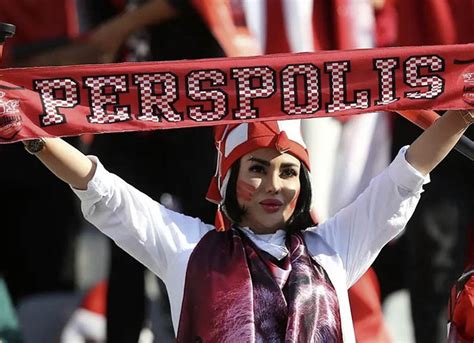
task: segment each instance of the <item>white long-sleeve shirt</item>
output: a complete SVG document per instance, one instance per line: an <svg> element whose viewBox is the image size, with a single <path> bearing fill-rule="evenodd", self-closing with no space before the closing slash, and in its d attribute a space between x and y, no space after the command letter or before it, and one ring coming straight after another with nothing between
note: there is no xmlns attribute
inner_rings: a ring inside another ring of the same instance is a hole
<svg viewBox="0 0 474 343"><path fill-rule="evenodd" d="M419 200L423 184L429 182L429 176L424 177L405 160L405 146L392 163L379 175L373 179L368 187L354 202L320 225L304 231L304 237L310 254L325 270L335 288L340 308L343 336L345 343L355 341L347 290L370 266L384 245L401 232L414 211ZM95 174L85 191L74 190L80 199L84 217L131 255L155 273L167 285L174 328L177 333L183 296L186 271L190 256L194 248L203 236L214 227L201 221L167 209L104 168L96 157L90 156L97 165ZM247 228L241 228L259 248L280 259L284 257L288 252L285 246L285 232L280 230L270 235L257 235Z"/></svg>

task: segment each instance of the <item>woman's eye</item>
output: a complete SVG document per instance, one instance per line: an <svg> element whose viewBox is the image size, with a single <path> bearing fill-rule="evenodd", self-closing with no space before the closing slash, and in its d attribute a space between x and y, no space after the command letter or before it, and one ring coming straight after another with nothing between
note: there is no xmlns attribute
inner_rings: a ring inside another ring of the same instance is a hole
<svg viewBox="0 0 474 343"><path fill-rule="evenodd" d="M249 170L252 172L259 173L263 173L265 172L265 168L263 166L259 165L254 165L250 166Z"/></svg>
<svg viewBox="0 0 474 343"><path fill-rule="evenodd" d="M297 171L291 168L287 168L289 169L284 169L281 174L282 174L283 177L293 177L298 176L298 175Z"/></svg>

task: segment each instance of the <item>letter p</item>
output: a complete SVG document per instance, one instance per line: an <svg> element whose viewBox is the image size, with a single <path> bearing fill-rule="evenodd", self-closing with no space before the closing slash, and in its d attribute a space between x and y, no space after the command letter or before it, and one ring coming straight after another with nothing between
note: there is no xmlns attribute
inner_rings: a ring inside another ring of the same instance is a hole
<svg viewBox="0 0 474 343"><path fill-rule="evenodd" d="M34 90L39 93L43 108L43 111L40 115L41 120L40 121L41 126L48 126L61 124L66 122L66 117L58 110L61 108L74 108L79 102L79 86L77 82L70 78L65 78L61 79L46 79L34 80Z"/></svg>

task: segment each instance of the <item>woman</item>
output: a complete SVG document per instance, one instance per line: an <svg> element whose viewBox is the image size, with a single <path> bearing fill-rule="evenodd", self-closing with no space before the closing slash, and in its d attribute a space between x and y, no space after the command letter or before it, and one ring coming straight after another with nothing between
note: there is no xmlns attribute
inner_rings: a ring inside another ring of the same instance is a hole
<svg viewBox="0 0 474 343"><path fill-rule="evenodd" d="M409 147L404 147L389 167L373 180L370 185L353 203L319 226L311 222L308 155L296 125L293 121L247 124L221 128L217 135L219 156L217 172L208 193L208 198L218 203L232 225L228 231L220 232L196 219L166 209L116 176L106 171L97 158L85 156L60 139L46 139L44 144L32 142L26 144L28 150L35 152L42 162L60 178L71 185L81 200L84 216L119 245L162 279L168 288L173 321L178 341L237 342L257 341L350 342L355 341L346 290L368 269L382 247L402 230L414 210L430 171L444 158L474 119L474 111L448 111L427 130ZM226 226L220 210L216 218L217 229Z"/></svg>

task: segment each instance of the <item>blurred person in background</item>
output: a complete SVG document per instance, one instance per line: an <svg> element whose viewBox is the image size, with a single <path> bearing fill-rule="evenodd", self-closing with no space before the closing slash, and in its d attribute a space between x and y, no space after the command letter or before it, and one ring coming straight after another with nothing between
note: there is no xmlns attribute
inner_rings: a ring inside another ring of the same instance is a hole
<svg viewBox="0 0 474 343"><path fill-rule="evenodd" d="M3 274L14 303L17 304L26 297L44 292L61 291L72 291L74 287L74 242L79 226L75 199L63 189L57 181L40 168L36 160L20 158L24 152L21 145L0 145L0 154L2 158L2 166L0 176L4 181L2 188L2 226L0 242L0 274ZM0 0L0 22L14 23L18 27L15 36L8 41L8 46L4 53L4 66L21 66L30 65L29 59L51 49L62 45L79 36L79 29L73 1L63 0L16 1ZM30 175L36 175L40 178L33 182ZM71 139L75 144L78 139Z"/></svg>
<svg viewBox="0 0 474 343"><path fill-rule="evenodd" d="M474 179L462 175L473 175L474 169L472 162L456 152L451 152L443 164L431 174L433 182L426 197L423 197L413 217L409 222L406 234L383 252L376 262L376 269L381 279L383 296L398 287L409 287L412 314L416 343L446 342L447 303L451 287L463 270L467 247L472 235L469 229L474 221L474 208L469 199L474 190ZM386 0L378 2L378 32L379 44L383 46L399 46L474 43L474 2L461 0ZM421 130L400 116L395 116L393 123L393 137L392 156L401 147L420 134ZM474 139L473 127L465 133L469 138ZM465 56L467 60L473 56Z"/></svg>
<svg viewBox="0 0 474 343"><path fill-rule="evenodd" d="M127 61L172 60L221 56L223 52L200 18L186 1L151 0L147 1L75 1L64 0L46 4L38 2L33 5L20 1L9 7L1 21L16 23L22 33L12 42L7 59L9 65L20 66L59 65ZM213 173L214 150L206 148L213 145L212 128L195 128L186 130L97 136L92 140L86 138L87 150L101 154L108 164L121 171L131 182L159 198L164 194L171 194L169 205L179 208L187 214L211 220L215 206L201 201L205 194L209 178ZM107 341L118 342L137 341L141 330L147 319L148 311L145 306L144 267L111 243L111 261L108 281L107 304ZM75 202L63 200L58 202L65 208L61 212L65 217L57 216L58 223L62 223L55 241L48 239L49 243L64 249L55 248L73 256L74 250L67 244L57 244L68 231L63 227L75 212ZM61 272L55 270L48 274L44 273L44 279L51 284L66 271L72 277L73 261ZM208 162L194 172L192 179L185 172L197 158ZM52 260L48 265L52 266L65 263L64 255L51 254L52 249L45 248ZM12 184L22 184L21 180L28 178L12 169ZM16 185L15 193L29 200L28 194L35 191L25 185L25 196L20 195L21 190ZM25 34L40 36L46 44L30 44L34 39ZM11 287L15 295L22 290L18 285L28 283L20 281ZM164 315L165 328L169 312L165 295ZM172 181L165 185L156 183L163 176ZM25 269L17 263L15 268L21 275L25 274ZM51 7L48 17L36 15ZM164 332L160 338L168 337L173 332L169 323L169 333ZM3 242L17 242L12 237L8 236ZM32 244L41 240L29 240L23 244ZM66 290L73 290L72 279ZM34 253L35 262L42 256ZM22 149L16 145L5 149ZM39 206L28 206L34 210L40 210ZM35 170L31 168L23 168L23 172ZM29 249L19 248L16 252L24 250L34 252ZM176 173L178 165L183 174ZM12 257L1 260L16 261ZM39 194L49 194L38 189ZM164 167L162 161L167 161L168 165ZM41 270L34 265L30 269ZM44 290L56 290L53 286ZM42 180L50 179L48 174ZM50 226L55 225L48 218ZM28 43L19 46L24 40Z"/></svg>
<svg viewBox="0 0 474 343"><path fill-rule="evenodd" d="M34 337L38 331L44 333L44 337L60 337L56 327L67 318L61 318L59 323L45 327L40 326L50 324L47 320L58 320L57 314L48 312L53 310L54 306L48 309L38 309L40 299L57 294L74 294L76 283L75 267L76 247L76 240L81 224L78 214L77 201L60 187L56 180L42 170L34 159L18 159L24 152L21 145L1 145L0 152L5 167L0 171L0 175L6 180L2 188L2 207L4 211L3 222L0 244L0 274L3 273L10 293L16 306L22 308L24 317L19 317L24 340L41 341L41 337ZM16 1L1 1L0 22L8 22L16 25L16 34L8 42L4 54L3 67L11 67L57 65L91 63L97 60L97 55L94 49L77 49L77 42L81 40L84 33L91 29L93 22L102 20L111 14L112 8L102 1L98 2L92 12L90 8L91 0L47 0L33 1L20 0ZM36 321L21 322L35 316L41 311L45 314ZM78 138L72 138L67 140L77 146L81 145ZM38 176L40 181L33 182L29 177L34 174Z"/></svg>
<svg viewBox="0 0 474 343"><path fill-rule="evenodd" d="M212 128L191 128L183 130L163 130L159 132L142 132L95 136L90 148L91 153L101 155L106 163L123 175L136 187L147 191L154 199L159 199L170 207L192 216L199 217L208 222L213 221L214 206L201 201L205 196L209 179L213 172L214 151L208 148L213 145ZM190 59L223 56L222 50L192 6L186 1L152 0L148 1L130 0L122 10L97 26L83 41L83 49L93 51L92 47L98 47L97 60L102 62L123 61L148 61ZM145 291L144 267L111 242L111 261L108 279L107 306L107 342L136 342L149 318L150 311L146 308ZM169 308L166 295L162 303L163 324L159 327L167 328L166 332L155 332L159 341L174 340L169 314ZM160 280L162 294L166 294L166 290ZM188 170L193 170L193 177L188 174ZM166 183L159 182L164 179L170 180ZM200 168L192 168L199 163Z"/></svg>

